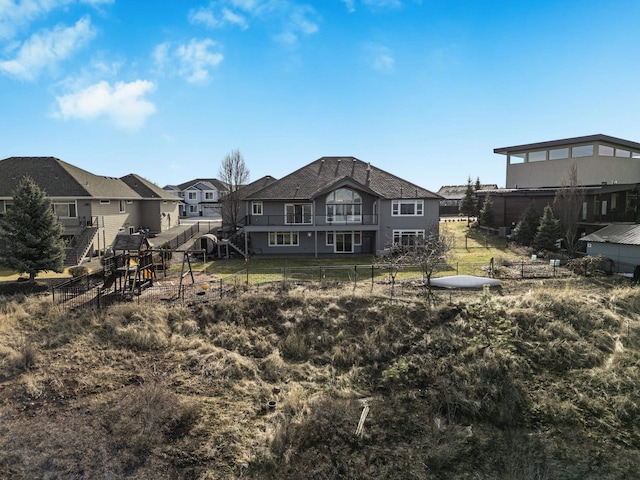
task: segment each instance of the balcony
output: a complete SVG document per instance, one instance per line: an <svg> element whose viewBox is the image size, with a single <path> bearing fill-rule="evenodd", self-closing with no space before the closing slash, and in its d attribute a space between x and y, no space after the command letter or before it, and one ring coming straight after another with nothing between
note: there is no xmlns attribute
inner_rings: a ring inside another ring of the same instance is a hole
<svg viewBox="0 0 640 480"><path fill-rule="evenodd" d="M378 215L302 215L251 215L244 218L246 226L339 226L378 225Z"/></svg>

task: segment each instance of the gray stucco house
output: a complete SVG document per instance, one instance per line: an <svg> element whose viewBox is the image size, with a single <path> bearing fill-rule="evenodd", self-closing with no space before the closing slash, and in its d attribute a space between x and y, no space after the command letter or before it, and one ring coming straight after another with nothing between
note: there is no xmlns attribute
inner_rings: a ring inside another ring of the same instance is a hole
<svg viewBox="0 0 640 480"><path fill-rule="evenodd" d="M271 180L267 186L243 197L245 246L249 253L265 255L294 254L376 254L396 244L408 244L438 230L440 196L432 192L353 157L323 157L278 180Z"/></svg>
<svg viewBox="0 0 640 480"><path fill-rule="evenodd" d="M79 264L84 257L103 252L112 244L118 234L132 234L143 228L155 233L163 232L179 224L178 207L180 199L140 176L132 174L119 178L96 175L53 157L12 157L0 161L0 214L11 207L14 189L22 177L29 175L51 200L53 208L64 229L63 237L67 246L67 265Z"/></svg>

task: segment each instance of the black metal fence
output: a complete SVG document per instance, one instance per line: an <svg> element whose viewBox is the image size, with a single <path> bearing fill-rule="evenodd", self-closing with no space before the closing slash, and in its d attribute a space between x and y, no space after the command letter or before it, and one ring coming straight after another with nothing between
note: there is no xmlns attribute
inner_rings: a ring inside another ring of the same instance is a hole
<svg viewBox="0 0 640 480"><path fill-rule="evenodd" d="M52 287L53 302L66 308L88 308L101 309L120 302L134 302L138 304L186 304L218 300L225 297L237 295L239 292L272 288L288 288L304 286L316 288L338 288L353 290L365 287L372 291L377 287L394 289L395 295L425 287L424 273L420 265L374 264L370 265L354 265L268 268L250 268L203 283L180 283L178 279L167 278L157 281L150 287L126 294L103 288L101 280L86 276ZM504 279L522 279L562 277L572 275L556 261L533 261L503 262L499 265L481 263L459 263L438 265L434 277L463 274Z"/></svg>

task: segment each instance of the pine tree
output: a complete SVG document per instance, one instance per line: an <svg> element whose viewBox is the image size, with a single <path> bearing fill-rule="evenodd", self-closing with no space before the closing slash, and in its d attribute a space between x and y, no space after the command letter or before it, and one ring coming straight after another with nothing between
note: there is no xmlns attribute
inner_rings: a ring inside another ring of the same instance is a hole
<svg viewBox="0 0 640 480"><path fill-rule="evenodd" d="M526 246L531 246L537 230L540 221L540 217L535 208L535 207L532 201L527 208L523 211L517 224L513 232L513 237L518 244Z"/></svg>
<svg viewBox="0 0 640 480"><path fill-rule="evenodd" d="M470 177L469 176L467 183L465 194L461 201L459 208L460 213L468 217L475 216L477 213L477 199L475 194L475 190Z"/></svg>
<svg viewBox="0 0 640 480"><path fill-rule="evenodd" d="M52 208L51 202L44 193L30 177L26 176L20 180L13 194L13 204L11 209L0 218L0 264L21 273L29 273L29 281L34 281L37 274L42 271L62 272L65 254L64 249L64 243L61 237L63 230Z"/></svg>
<svg viewBox="0 0 640 480"><path fill-rule="evenodd" d="M478 216L478 220L481 226L492 227L494 226L494 216L493 203L491 198L490 193L487 192L481 209Z"/></svg>
<svg viewBox="0 0 640 480"><path fill-rule="evenodd" d="M553 211L550 205L547 205L542 216L533 241L533 246L536 250L540 251L544 250L549 251L557 251L556 241L561 237L560 221L554 217Z"/></svg>

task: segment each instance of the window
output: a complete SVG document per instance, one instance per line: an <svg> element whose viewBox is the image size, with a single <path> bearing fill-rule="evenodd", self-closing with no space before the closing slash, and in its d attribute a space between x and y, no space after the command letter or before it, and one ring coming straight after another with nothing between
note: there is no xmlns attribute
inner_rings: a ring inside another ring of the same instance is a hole
<svg viewBox="0 0 640 480"><path fill-rule="evenodd" d="M424 239L425 235L424 230L393 230L393 241L394 245L400 245L405 246L414 245L418 239Z"/></svg>
<svg viewBox="0 0 640 480"><path fill-rule="evenodd" d="M601 156L613 156L614 154L614 148L610 146L604 145L599 145L598 148L598 154Z"/></svg>
<svg viewBox="0 0 640 480"><path fill-rule="evenodd" d="M601 203L601 215L606 215L607 213L607 201L605 200L604 199Z"/></svg>
<svg viewBox="0 0 640 480"><path fill-rule="evenodd" d="M576 158L583 157L593 156L594 149L594 145L584 145L580 146L572 147L572 158Z"/></svg>
<svg viewBox="0 0 640 480"><path fill-rule="evenodd" d="M356 192L346 188L342 188L334 191L327 195L326 204L326 217L327 222L362 222L362 197Z"/></svg>
<svg viewBox="0 0 640 480"><path fill-rule="evenodd" d="M588 206L588 202L584 201L582 207L582 221L587 220L587 214Z"/></svg>
<svg viewBox="0 0 640 480"><path fill-rule="evenodd" d="M362 245L362 235L360 231L348 232L338 232L328 231L326 238L326 246L332 246L336 245L336 237L338 238L343 248L345 244L345 240L344 233L352 235L351 243L357 246Z"/></svg>
<svg viewBox="0 0 640 480"><path fill-rule="evenodd" d="M327 232L326 240L326 244L327 246L331 246L334 245L335 241L334 238L334 232Z"/></svg>
<svg viewBox="0 0 640 480"><path fill-rule="evenodd" d="M556 148L558 149L553 149L549 150L549 160L553 160L566 159L569 157L569 149L567 148Z"/></svg>
<svg viewBox="0 0 640 480"><path fill-rule="evenodd" d="M187 192L187 196L188 200L196 200L197 196L197 193L195 192Z"/></svg>
<svg viewBox="0 0 640 480"><path fill-rule="evenodd" d="M214 193L212 192L205 192L205 200L213 200L214 198Z"/></svg>
<svg viewBox="0 0 640 480"><path fill-rule="evenodd" d="M110 200L100 200L100 204L110 204Z"/></svg>
<svg viewBox="0 0 640 480"><path fill-rule="evenodd" d="M299 232L269 232L269 246L299 246Z"/></svg>
<svg viewBox="0 0 640 480"><path fill-rule="evenodd" d="M77 218L76 203L74 202L70 202L60 203L56 202L52 204L53 210L57 217L62 218Z"/></svg>
<svg viewBox="0 0 640 480"><path fill-rule="evenodd" d="M547 154L546 150L542 150L544 151L538 151L530 152L528 155L528 161L531 162L545 161L547 158Z"/></svg>
<svg viewBox="0 0 640 480"><path fill-rule="evenodd" d="M615 156L617 157L624 158L631 158L631 152L628 150L620 149L616 148L615 152Z"/></svg>
<svg viewBox="0 0 640 480"><path fill-rule="evenodd" d="M635 159L639 159L640 157L640 152L632 152L632 158Z"/></svg>
<svg viewBox="0 0 640 480"><path fill-rule="evenodd" d="M509 154L509 164L517 164L524 163L526 159L526 153L516 153L514 154Z"/></svg>
<svg viewBox="0 0 640 480"><path fill-rule="evenodd" d="M189 205L189 212L192 213L197 213L198 211L198 206L196 205Z"/></svg>
<svg viewBox="0 0 640 480"><path fill-rule="evenodd" d="M424 203L422 199L417 200L392 200L392 216L423 216L423 205Z"/></svg>
<svg viewBox="0 0 640 480"><path fill-rule="evenodd" d="M124 213L126 211L125 202L124 200L119 200L119 211L120 213Z"/></svg>
<svg viewBox="0 0 640 480"><path fill-rule="evenodd" d="M285 224L312 224L311 213L311 204L285 204Z"/></svg>
<svg viewBox="0 0 640 480"><path fill-rule="evenodd" d="M263 205L261 201L256 201L252 202L252 214L255 215L262 215L263 213Z"/></svg>

